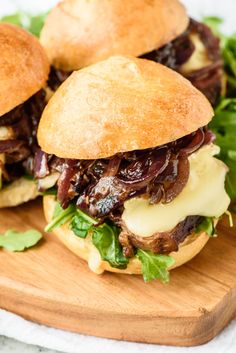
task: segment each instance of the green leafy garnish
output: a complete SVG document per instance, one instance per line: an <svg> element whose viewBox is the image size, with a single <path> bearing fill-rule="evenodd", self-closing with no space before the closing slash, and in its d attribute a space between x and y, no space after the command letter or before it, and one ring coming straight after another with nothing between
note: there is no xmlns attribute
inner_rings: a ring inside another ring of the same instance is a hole
<svg viewBox="0 0 236 353"><path fill-rule="evenodd" d="M224 63L224 69L226 76L227 84L225 97L222 98L215 110L215 116L210 124L210 128L216 135L216 144L220 146L221 150L219 158L227 164L229 168L229 172L226 177L226 189L231 199L236 201L236 125L236 33L230 36L226 36L221 32L220 27L223 22L222 18L214 17L205 17L203 20L220 39L221 50Z"/></svg>
<svg viewBox="0 0 236 353"><path fill-rule="evenodd" d="M56 195L57 193L57 189L54 187L52 187L42 192L40 192L40 195L43 196L52 195Z"/></svg>
<svg viewBox="0 0 236 353"><path fill-rule="evenodd" d="M82 238L86 238L87 236L89 231L93 231L93 225L97 223L97 221L89 216L83 212L81 210L77 209L71 223L71 228L76 236L78 236Z"/></svg>
<svg viewBox="0 0 236 353"><path fill-rule="evenodd" d="M174 258L170 256L166 255L155 254L149 251L144 251L140 249L138 249L136 254L137 258L141 261L142 267L142 271L143 277L145 282L149 282L153 280L158 279L162 281L164 283L168 283L169 281L169 273L168 268L174 264L175 262Z"/></svg>
<svg viewBox="0 0 236 353"><path fill-rule="evenodd" d="M24 173L23 178L27 180L32 181L34 180L33 176L29 174L25 174Z"/></svg>
<svg viewBox="0 0 236 353"><path fill-rule="evenodd" d="M69 207L64 210L57 202L52 220L45 228L45 232L49 232L56 228L57 228L69 221L73 218L76 209L74 204L70 204Z"/></svg>
<svg viewBox="0 0 236 353"><path fill-rule="evenodd" d="M123 269L127 267L128 259L123 255L121 246L119 242L118 237L120 231L119 228L114 225L110 225L104 222L102 225L93 228L92 242L98 250L100 254L102 259L108 262L113 267L119 268Z"/></svg>
<svg viewBox="0 0 236 353"><path fill-rule="evenodd" d="M229 195L232 200L236 200L236 98L223 98L217 107L215 111L215 116L209 126L211 130L215 133L216 137L216 143L220 146L221 150L218 157L228 165L229 171L226 176L226 189Z"/></svg>
<svg viewBox="0 0 236 353"><path fill-rule="evenodd" d="M203 221L198 225L196 229L196 233L206 232L210 237L212 237L216 236L216 233L214 223L214 218L210 217L205 217Z"/></svg>
<svg viewBox="0 0 236 353"><path fill-rule="evenodd" d="M73 232L77 236L81 238L86 238L90 233L92 237L92 241L94 245L98 250L102 259L109 262L112 267L122 268L126 268L128 260L122 253L122 248L119 242L118 237L120 231L118 227L111 223L104 223L98 226L95 226L98 222L93 218L88 215L79 209L72 203L65 211L58 202L56 204L53 217L51 222L46 226L45 231L49 232L58 227L59 227L67 222L70 222L70 227Z"/></svg>
<svg viewBox="0 0 236 353"><path fill-rule="evenodd" d="M9 251L15 252L18 251L22 251L33 246L38 243L41 238L42 238L42 234L39 232L35 230L32 229L25 232L18 232L14 230L10 230L6 231L6 233L2 235L0 235L0 246Z"/></svg>
<svg viewBox="0 0 236 353"><path fill-rule="evenodd" d="M21 27L27 30L36 36L39 37L40 33L45 21L47 14L48 13L44 13L37 15L32 15L27 13L19 12L11 15L5 16L0 20L3 22L7 22Z"/></svg>

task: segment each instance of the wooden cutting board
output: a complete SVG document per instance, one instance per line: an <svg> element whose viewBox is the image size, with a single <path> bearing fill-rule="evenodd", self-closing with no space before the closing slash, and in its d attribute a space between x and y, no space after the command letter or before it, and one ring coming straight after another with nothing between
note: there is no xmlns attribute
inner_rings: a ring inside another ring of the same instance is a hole
<svg viewBox="0 0 236 353"><path fill-rule="evenodd" d="M157 281L145 284L140 276L119 275L107 273L100 276L92 273L84 262L75 256L54 238L53 234L45 234L45 238L39 246L22 253L10 253L0 250L0 307L18 314L29 320L55 327L85 334L124 340L172 345L178 345L189 346L201 344L215 337L234 316L236 312L236 239L235 228L228 228L227 219L219 224L219 237L210 240L204 250L192 261L171 273L171 283L165 286ZM19 230L34 228L42 231L45 224L39 199L20 208L5 209L0 212L0 232L13 228Z"/></svg>

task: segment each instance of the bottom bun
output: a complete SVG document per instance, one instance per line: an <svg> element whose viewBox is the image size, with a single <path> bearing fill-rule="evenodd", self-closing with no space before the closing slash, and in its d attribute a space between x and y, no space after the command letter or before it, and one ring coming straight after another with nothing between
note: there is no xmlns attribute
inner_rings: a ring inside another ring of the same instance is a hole
<svg viewBox="0 0 236 353"><path fill-rule="evenodd" d="M0 190L0 208L17 206L23 203L36 198L39 194L36 183L32 180L29 180L23 177L16 180L7 186Z"/></svg>
<svg viewBox="0 0 236 353"><path fill-rule="evenodd" d="M119 269L111 267L108 262L102 260L98 251L92 243L91 236L84 239L77 237L69 228L68 223L58 228L54 229L53 233L57 236L62 243L74 253L81 258L87 261L90 269L95 273L100 274L106 271L129 274L142 274L141 263L136 257L131 258L126 269ZM176 260L173 266L168 269L172 269L182 265L190 260L200 252L209 239L209 236L204 232L197 234L194 233L188 236L184 242L179 246L179 250L176 252L171 252L170 255ZM48 223L52 220L55 207L55 196L45 196L43 202L45 216Z"/></svg>

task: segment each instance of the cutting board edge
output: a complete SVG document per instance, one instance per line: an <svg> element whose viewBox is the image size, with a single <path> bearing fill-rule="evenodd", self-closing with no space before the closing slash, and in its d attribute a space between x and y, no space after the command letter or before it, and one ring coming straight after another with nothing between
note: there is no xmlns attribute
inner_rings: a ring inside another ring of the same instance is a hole
<svg viewBox="0 0 236 353"><path fill-rule="evenodd" d="M180 317L181 321L185 323L191 329L186 336L181 333L174 335L175 327L175 321L179 317L165 317L167 323L163 326L163 317L156 316L148 318L137 326L137 316L133 316L128 319L125 313L119 314L118 321L109 322L110 314L108 313L103 314L101 323L98 317L101 313L91 311L89 314L87 310L80 312L77 306L77 312L71 312L71 308L70 304L64 306L62 311L58 301L52 304L52 300L45 300L43 307L38 305L42 298L33 297L33 303L30 293L20 300L21 292L16 293L16 290L12 290L12 294L13 298L20 298L16 302L9 295L9 287L5 290L1 290L0 305L2 309L8 310L26 319L39 324L85 335L90 335L98 337L135 342L187 347L201 345L213 339L232 319L236 313L236 300L232 300L235 302L234 308L228 304L228 307L224 304L228 302L228 297L236 296L236 289L228 293L214 308L211 312L202 310L200 316ZM157 328L151 334L149 329L151 325ZM69 321L64 315L65 309L70 317ZM166 327L170 324L172 331L168 333ZM122 331L119 331L121 319L123 323ZM136 330L132 329L132 324L136 326ZM81 318L86 316L86 320L81 320ZM27 315L25 312L25 305L27 308ZM80 327L77 326L80 319ZM38 310L40 310L40 314L38 317ZM9 306L9 298L11 303ZM139 318L143 320L143 316ZM30 301L31 298L31 305L29 305ZM147 326L147 331L144 327ZM149 336L146 335L149 331Z"/></svg>

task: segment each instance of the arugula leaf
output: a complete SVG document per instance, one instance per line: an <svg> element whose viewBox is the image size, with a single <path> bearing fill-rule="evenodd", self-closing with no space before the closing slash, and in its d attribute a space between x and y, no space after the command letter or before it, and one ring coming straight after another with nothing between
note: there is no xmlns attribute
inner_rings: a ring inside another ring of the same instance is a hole
<svg viewBox="0 0 236 353"><path fill-rule="evenodd" d="M137 258L141 261L142 267L142 271L143 277L145 282L149 282L155 279L159 279L164 283L168 283L169 281L169 273L168 268L173 265L175 261L173 257L166 255L155 254L149 251L144 251L140 249L138 249L136 254Z"/></svg>
<svg viewBox="0 0 236 353"><path fill-rule="evenodd" d="M42 192L40 192L40 195L43 196L52 195L56 195L57 193L57 189L54 187L52 187Z"/></svg>
<svg viewBox="0 0 236 353"><path fill-rule="evenodd" d="M30 18L30 26L28 27L28 31L35 35L37 37L39 37L41 31L44 25L46 18L48 14L48 12L46 13L41 14L34 16L28 15Z"/></svg>
<svg viewBox="0 0 236 353"><path fill-rule="evenodd" d="M93 234L92 235L92 241L96 248L98 249L102 259L109 262L112 267L123 268L127 268L128 259L123 255L121 246L118 239L120 229L111 223L104 223L98 226L95 225L99 222L94 219L79 209L72 203L65 211L58 202L56 205L53 217L51 222L45 227L45 231L49 232L58 227L70 221L70 227L76 236L83 238L86 238L89 233Z"/></svg>
<svg viewBox="0 0 236 353"><path fill-rule="evenodd" d="M57 203L55 209L54 214L52 220L45 228L45 232L49 232L56 228L57 228L64 224L72 219L75 213L76 209L75 205L74 204L70 204L69 207L64 210L60 205L61 204Z"/></svg>
<svg viewBox="0 0 236 353"><path fill-rule="evenodd" d="M226 96L222 98L215 110L215 116L209 126L216 136L216 144L220 146L221 150L219 158L227 164L230 170L226 177L226 189L231 199L236 200L236 157L236 82L236 34L230 36L226 36L221 33L220 26L223 22L223 20L217 17L205 17L203 20L213 31L220 39L221 50L224 63L224 70L226 74L227 82L227 87Z"/></svg>
<svg viewBox="0 0 236 353"><path fill-rule="evenodd" d="M18 251L22 251L33 246L38 243L38 241L42 238L42 234L39 232L35 230L32 229L25 232L18 232L14 230L10 230L6 231L6 233L2 235L0 235L0 246L9 251L15 252Z"/></svg>
<svg viewBox="0 0 236 353"><path fill-rule="evenodd" d="M101 225L93 228L92 241L94 245L98 250L103 260L108 261L111 266L122 269L126 268L129 261L123 254L121 246L118 239L119 230L116 226L105 223Z"/></svg>
<svg viewBox="0 0 236 353"><path fill-rule="evenodd" d="M217 236L216 235L216 233L214 223L214 218L210 217L205 217L203 221L198 225L196 229L196 233L205 232L211 237Z"/></svg>
<svg viewBox="0 0 236 353"><path fill-rule="evenodd" d="M216 137L216 143L220 146L221 150L218 157L228 165L229 171L226 177L226 189L229 195L232 200L236 200L236 136L236 98L223 98L220 102L215 111L215 116L209 126L211 130L215 133Z"/></svg>
<svg viewBox="0 0 236 353"><path fill-rule="evenodd" d="M5 16L1 18L1 21L4 22L10 23L24 28L28 28L28 27L30 23L29 17L25 13L19 12L17 12L17 13Z"/></svg>
<svg viewBox="0 0 236 353"><path fill-rule="evenodd" d="M222 18L216 17L203 17L203 22L207 24L212 30L214 34L220 38L220 43L222 55L224 62L224 68L226 73L227 79L227 92L226 96L230 96L235 97L236 79L236 34L229 36L225 36L221 31L220 27L223 22Z"/></svg>
<svg viewBox="0 0 236 353"><path fill-rule="evenodd" d="M97 221L89 216L83 212L81 210L77 209L75 214L72 220L71 224L71 228L76 236L78 236L82 238L86 238L88 234L88 232L93 230L93 225L98 223L97 222Z"/></svg>
<svg viewBox="0 0 236 353"><path fill-rule="evenodd" d="M28 13L18 12L17 13L10 15L2 17L1 20L3 22L7 22L21 27L27 30L37 37L39 37L40 33L45 21L46 17L48 13L44 13L37 15L32 15Z"/></svg>

